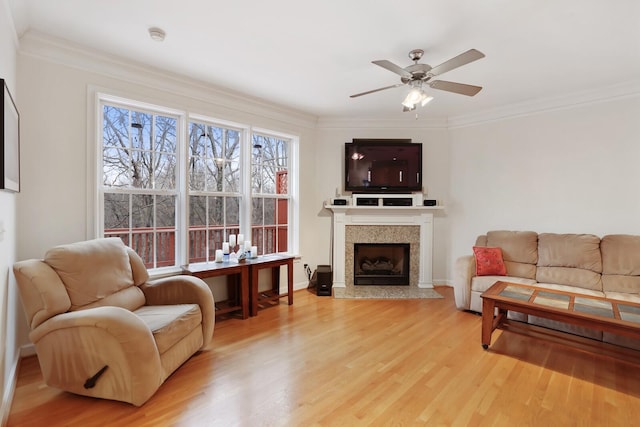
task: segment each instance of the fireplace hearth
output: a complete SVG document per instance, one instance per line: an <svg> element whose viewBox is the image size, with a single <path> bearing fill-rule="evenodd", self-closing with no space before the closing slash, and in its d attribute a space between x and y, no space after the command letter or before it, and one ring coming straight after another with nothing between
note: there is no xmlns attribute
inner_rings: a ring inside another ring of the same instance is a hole
<svg viewBox="0 0 640 427"><path fill-rule="evenodd" d="M410 286L409 272L410 250L410 244L406 243L354 243L354 261L353 265L354 277L354 285L358 286L363 285Z"/></svg>

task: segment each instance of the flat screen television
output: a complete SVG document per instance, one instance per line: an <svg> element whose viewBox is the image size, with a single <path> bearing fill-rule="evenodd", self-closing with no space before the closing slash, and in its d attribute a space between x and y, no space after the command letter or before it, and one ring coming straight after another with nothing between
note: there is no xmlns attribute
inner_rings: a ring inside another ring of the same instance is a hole
<svg viewBox="0 0 640 427"><path fill-rule="evenodd" d="M422 143L412 143L410 139L355 139L351 142L345 143L345 181L344 190L356 193L407 193L422 191Z"/></svg>

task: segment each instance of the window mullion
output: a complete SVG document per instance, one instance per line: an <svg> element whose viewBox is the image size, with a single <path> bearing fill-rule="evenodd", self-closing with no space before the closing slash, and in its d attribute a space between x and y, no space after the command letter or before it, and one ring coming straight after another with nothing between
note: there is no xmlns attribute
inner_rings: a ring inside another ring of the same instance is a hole
<svg viewBox="0 0 640 427"><path fill-rule="evenodd" d="M189 215L190 211L189 200L189 179L188 181L189 145L187 127L187 119L184 114L179 117L177 124L177 135L176 164L177 168L176 175L177 182L176 183L177 197L176 206L176 259L180 260L179 265L188 264L189 256L188 250L189 246Z"/></svg>
<svg viewBox="0 0 640 427"><path fill-rule="evenodd" d="M240 221L240 229L244 230L245 240L252 240L252 220L251 216L252 210L252 168L251 160L252 150L252 134L251 129L247 129L243 134L240 149L241 162L240 166L241 170L241 189L240 204L241 208Z"/></svg>

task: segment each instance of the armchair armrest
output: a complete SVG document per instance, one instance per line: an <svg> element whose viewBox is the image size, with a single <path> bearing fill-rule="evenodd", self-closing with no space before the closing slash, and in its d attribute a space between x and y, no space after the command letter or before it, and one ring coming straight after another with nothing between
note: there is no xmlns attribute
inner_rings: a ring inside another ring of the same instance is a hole
<svg viewBox="0 0 640 427"><path fill-rule="evenodd" d="M472 255L465 255L467 256L462 256L457 259L454 268L454 295L457 308L461 310L466 310L470 309L471 295L471 280L475 274L476 267L475 264L475 257Z"/></svg>
<svg viewBox="0 0 640 427"><path fill-rule="evenodd" d="M119 342L125 344L131 343L142 344L139 340L146 340L150 343L154 341L151 331L141 319L130 311L120 307L110 306L105 306L64 313L51 318L32 331L29 336L35 344L46 335L56 330L87 327L92 328L102 329L113 337Z"/></svg>
<svg viewBox="0 0 640 427"><path fill-rule="evenodd" d="M152 333L141 319L133 313L120 307L104 306L94 308L64 313L49 319L33 330L29 336L36 346L39 361L45 381L49 385L79 394L126 401L138 406L145 402L163 382L160 357ZM85 382L105 366L109 366L97 381L94 388L85 389Z"/></svg>
<svg viewBox="0 0 640 427"><path fill-rule="evenodd" d="M159 278L140 285L140 289L145 293L146 305L196 304L199 305L202 316L203 342L203 348L207 346L211 340L213 335L215 320L215 312L214 299L211 291L207 284L201 279L193 276L182 275Z"/></svg>

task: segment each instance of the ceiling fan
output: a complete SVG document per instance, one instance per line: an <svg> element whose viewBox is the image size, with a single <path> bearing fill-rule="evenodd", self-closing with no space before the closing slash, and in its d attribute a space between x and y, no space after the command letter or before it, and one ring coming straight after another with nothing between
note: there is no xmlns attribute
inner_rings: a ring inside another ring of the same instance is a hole
<svg viewBox="0 0 640 427"><path fill-rule="evenodd" d="M356 94L349 96L352 98L406 85L412 88L402 104L404 112L414 110L418 104L423 106L434 98L425 92L425 86L435 89L471 96L476 95L483 87L477 86L441 80L432 80L434 77L484 57L483 53L475 49L471 49L435 67L431 67L427 64L421 64L417 62L422 58L424 51L420 49L415 49L409 52L409 58L415 63L403 68L387 60L377 60L372 63L395 73L401 77L401 83Z"/></svg>

